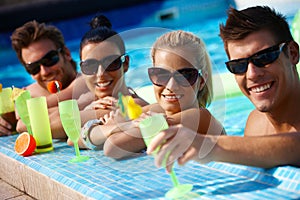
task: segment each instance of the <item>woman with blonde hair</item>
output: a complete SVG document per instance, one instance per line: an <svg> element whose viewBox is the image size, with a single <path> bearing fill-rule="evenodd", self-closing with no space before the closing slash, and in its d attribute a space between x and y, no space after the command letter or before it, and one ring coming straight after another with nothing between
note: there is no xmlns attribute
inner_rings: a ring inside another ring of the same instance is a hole
<svg viewBox="0 0 300 200"><path fill-rule="evenodd" d="M153 85L155 96L157 103L143 107L144 114L140 118L127 123L133 124L124 128L116 128L108 137L104 144L104 154L114 158L122 158L141 151L146 147L137 124L142 119L150 115L163 112L169 125L181 124L194 130L201 134L225 134L224 128L211 114L206 108L211 102L213 96L212 83L212 65L204 43L200 38L193 34L185 31L173 31L165 34L158 38L154 44L151 51L151 55L153 67L148 69L149 77ZM105 124L110 125L114 124L120 127L120 117L117 116L119 112L113 112L104 117Z"/></svg>

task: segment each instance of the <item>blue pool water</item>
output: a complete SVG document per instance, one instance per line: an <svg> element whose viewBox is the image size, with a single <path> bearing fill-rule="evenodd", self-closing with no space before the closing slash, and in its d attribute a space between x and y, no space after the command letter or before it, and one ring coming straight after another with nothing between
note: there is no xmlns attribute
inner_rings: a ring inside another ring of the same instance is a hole
<svg viewBox="0 0 300 200"><path fill-rule="evenodd" d="M197 6L197 1L191 1L190 5L182 4L180 8L187 10L180 17L176 17L179 7L173 7L177 4L184 3L184 1L174 1L173 5L171 1L166 1L165 5L151 5L150 9L161 9L158 13L170 12L175 13L174 19L168 20L156 24L156 19L141 17L143 20L133 25L124 26L120 26L118 20L114 18L117 12L122 12L127 14L131 11L130 8L116 11L112 11L105 13L111 20L113 24L117 23L116 31L119 31L126 44L127 52L130 57L130 68L126 75L126 79L129 86L136 88L151 84L149 80L145 69L151 65L151 61L149 56L151 47L156 38L165 32L172 30L179 29L192 32L202 38L206 44L208 50L213 62L213 68L214 74L218 74L227 73L224 63L227 59L226 55L223 49L223 43L218 35L219 31L219 24L225 22L226 18L226 10L228 6L219 4L225 1L215 0L210 3L207 7L215 6L212 12L208 11L196 11L204 8ZM228 133L236 135L242 135L246 117L253 107L249 101L244 97L237 97L224 100L218 100L211 105L210 109L224 125ZM0 81L4 87L14 86L21 87L34 82L19 63L14 52L9 47L4 50L0 52L0 57L3 61L0 64ZM80 19L74 19L70 29L70 22L59 22L55 24L62 29L68 39L66 42L71 51L75 61L79 62L79 57L78 53L80 37L73 38L69 38L68 35L75 31L79 31L78 26L85 27L82 29L88 29L86 23L93 15ZM143 15L144 9L135 9L138 14ZM293 14L287 16L289 23L291 23ZM188 17L190 18L188 23L186 23ZM81 21L82 25L77 25Z"/></svg>
<svg viewBox="0 0 300 200"><path fill-rule="evenodd" d="M170 30L179 29L190 31L200 36L205 42L211 55L219 70L225 71L224 62L226 58L220 38L218 36L218 29L219 23L225 21L225 8L224 1L218 0L213 0L208 6L210 7L214 6L215 11L208 14L204 4L200 5L205 7L200 7L198 1L191 1L189 5L184 4L184 1L166 1L165 5L149 6L159 10L154 13L150 13L147 17L133 25L130 25L125 27L120 25L121 22L117 22L115 18L128 14L130 9L121 10L119 15L115 14L116 10L105 13L111 20L115 28L124 38L128 52L131 58L131 62L130 69L127 75L128 84L132 87L140 87L142 85L150 84L144 68L150 66L149 52L151 46L157 37L163 33ZM19 63L14 52L10 48L10 44L6 44L9 48L5 49L7 51L0 51L0 57L2 61L0 64L1 73L0 78L2 84L6 87L13 85L20 87L34 82ZM53 23L61 29L65 36L67 45L70 49L75 60L79 63L79 58L78 53L80 38L88 28L87 23L93 15L78 19L74 19L73 23L68 21ZM180 16L173 19L157 22L157 18L151 16L168 12L175 13L179 12L173 4L177 3L178 7L184 10ZM74 32L83 32L79 35L77 34L73 38L69 38L69 35L74 35ZM136 78L135 74L137 71L143 75ZM135 12L143 13L145 7L139 11L135 8ZM129 19L136 14L130 13ZM185 23L188 19L189 23ZM156 28L148 28L150 27L158 27Z"/></svg>

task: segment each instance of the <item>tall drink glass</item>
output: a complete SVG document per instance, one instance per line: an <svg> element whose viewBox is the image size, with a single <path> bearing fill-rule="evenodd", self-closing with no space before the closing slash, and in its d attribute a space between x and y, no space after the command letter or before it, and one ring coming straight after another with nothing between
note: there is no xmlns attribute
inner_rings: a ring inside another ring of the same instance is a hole
<svg viewBox="0 0 300 200"><path fill-rule="evenodd" d="M41 153L51 151L53 150L52 137L49 118L48 113L47 105L46 101L46 97L42 96L43 97L38 97L29 99L27 100L27 104L30 121L31 126L33 134L34 139L35 137L36 143L36 151L37 153Z"/></svg>

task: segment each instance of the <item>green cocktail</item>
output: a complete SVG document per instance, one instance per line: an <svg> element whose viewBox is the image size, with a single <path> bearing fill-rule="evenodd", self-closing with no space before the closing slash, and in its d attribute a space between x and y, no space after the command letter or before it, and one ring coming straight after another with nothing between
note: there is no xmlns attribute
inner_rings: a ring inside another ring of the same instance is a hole
<svg viewBox="0 0 300 200"><path fill-rule="evenodd" d="M78 145L78 141L80 136L81 124L80 113L77 102L76 100L70 99L72 100L68 100L60 102L59 103L59 108L60 118L64 129L67 135L74 144L75 151L76 155L77 156L69 161L69 162L73 163L86 161L90 158L87 156L81 156L80 153Z"/></svg>
<svg viewBox="0 0 300 200"><path fill-rule="evenodd" d="M151 142L151 141L159 132L168 128L168 125L163 115L161 114L156 114L141 121L139 125L142 135L146 145L147 147ZM170 199L182 197L183 196L192 190L193 186L194 185L188 184L180 184L178 180L174 170L172 169L170 176L173 184L173 188L168 191L165 195L165 197ZM154 154L159 150L159 146L154 152ZM169 155L168 153L167 156Z"/></svg>
<svg viewBox="0 0 300 200"><path fill-rule="evenodd" d="M15 106L18 113L18 114L25 125L26 125L28 133L32 135L33 135L31 128L30 120L29 115L28 109L27 106L27 100L31 98L30 92L27 90L26 90L20 94L19 97L16 98L15 102Z"/></svg>

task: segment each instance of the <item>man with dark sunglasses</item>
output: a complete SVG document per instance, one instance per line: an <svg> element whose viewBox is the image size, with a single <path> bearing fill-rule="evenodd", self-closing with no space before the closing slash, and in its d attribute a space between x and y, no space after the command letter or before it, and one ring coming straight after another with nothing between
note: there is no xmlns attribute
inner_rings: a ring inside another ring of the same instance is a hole
<svg viewBox="0 0 300 200"><path fill-rule="evenodd" d="M175 158L179 164L183 164L192 159L204 163L212 161L228 162L267 168L284 165L300 166L300 83L296 65L299 61L299 47L292 36L287 22L284 16L269 7L256 6L239 11L233 8L229 8L228 17L225 25L220 25L220 35L224 43L225 49L229 59L226 63L228 70L234 74L237 83L241 91L253 104L255 108L248 117L244 137L228 136L205 136L197 134L183 126L175 126L157 136L148 148L148 153L152 153L160 144L164 151L158 152L156 158L156 163L159 167L166 153L172 151L169 156ZM185 148L182 142L183 138L191 138L189 148ZM169 171L173 163L167 167ZM176 146L176 151L171 149Z"/></svg>
<svg viewBox="0 0 300 200"><path fill-rule="evenodd" d="M72 59L70 51L65 45L64 38L60 30L53 26L42 23L38 23L37 21L30 21L15 30L11 36L12 46L16 53L18 58L25 68L26 70L36 82L23 88L29 90L32 97L45 96L47 97L47 102L49 109L50 123L51 121L51 111L57 109L58 99L61 101L66 99L77 98L73 93L73 89L75 82L81 82L81 77L77 74L75 61ZM62 89L59 94L52 94L46 89L49 82L55 80L60 81L62 84ZM66 136L60 125L51 125L52 131L52 136L55 138L65 138ZM25 125L19 120L17 127L17 131L20 132L26 131ZM82 80L83 87L78 88L78 94L80 94L87 90L84 83L84 80ZM9 130L0 133L0 135L6 135L10 134Z"/></svg>

